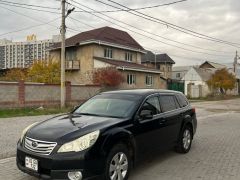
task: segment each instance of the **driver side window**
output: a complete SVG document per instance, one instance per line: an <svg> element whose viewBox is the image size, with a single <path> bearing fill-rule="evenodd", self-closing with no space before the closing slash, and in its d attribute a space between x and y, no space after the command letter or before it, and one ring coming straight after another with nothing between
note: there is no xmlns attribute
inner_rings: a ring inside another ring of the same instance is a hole
<svg viewBox="0 0 240 180"><path fill-rule="evenodd" d="M142 107L141 111L148 110L146 111L151 111L152 115L155 115L160 113L160 107L159 98L156 96L152 97L150 97L150 98L146 100Z"/></svg>

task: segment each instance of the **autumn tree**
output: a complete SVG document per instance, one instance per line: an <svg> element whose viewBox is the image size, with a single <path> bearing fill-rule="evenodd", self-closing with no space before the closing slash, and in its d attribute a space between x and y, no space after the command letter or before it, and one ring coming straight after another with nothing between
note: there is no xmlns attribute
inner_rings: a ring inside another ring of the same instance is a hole
<svg viewBox="0 0 240 180"><path fill-rule="evenodd" d="M4 77L1 77L1 80L8 81L15 81L26 80L27 76L27 70L25 69L18 68L14 68L9 70L6 72L7 73L2 76Z"/></svg>
<svg viewBox="0 0 240 180"><path fill-rule="evenodd" d="M235 88L236 79L234 75L235 74L230 73L226 68L218 70L217 70L207 82L208 86L214 90L220 90L220 92L225 95L227 90L231 90Z"/></svg>
<svg viewBox="0 0 240 180"><path fill-rule="evenodd" d="M113 67L107 67L105 68L100 68L95 71L94 70L93 77L93 82L102 86L102 87L109 88L114 88L120 85L125 80L122 74L117 70Z"/></svg>
<svg viewBox="0 0 240 180"><path fill-rule="evenodd" d="M46 83L60 83L60 64L59 62L55 62L49 61L49 62L38 60L37 62L36 60L30 68L28 72L28 79L33 82Z"/></svg>

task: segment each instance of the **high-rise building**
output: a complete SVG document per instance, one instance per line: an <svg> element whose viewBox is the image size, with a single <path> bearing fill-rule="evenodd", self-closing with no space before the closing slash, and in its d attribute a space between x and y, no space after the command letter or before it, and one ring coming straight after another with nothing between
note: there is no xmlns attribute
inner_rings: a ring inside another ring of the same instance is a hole
<svg viewBox="0 0 240 180"><path fill-rule="evenodd" d="M54 35L52 39L41 40L37 41L36 36L36 35L32 34L34 35L27 36L27 41L23 42L14 42L4 39L0 40L0 69L22 68L26 68L32 65L34 60L48 60L49 58L49 49L53 44L58 42L60 41L60 37L59 36L55 36Z"/></svg>

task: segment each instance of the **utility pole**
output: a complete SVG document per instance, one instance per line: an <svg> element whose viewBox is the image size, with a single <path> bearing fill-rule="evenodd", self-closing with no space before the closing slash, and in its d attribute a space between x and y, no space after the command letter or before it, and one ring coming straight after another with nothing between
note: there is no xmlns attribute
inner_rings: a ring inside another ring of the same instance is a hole
<svg viewBox="0 0 240 180"><path fill-rule="evenodd" d="M62 15L61 32L61 108L64 108L65 106L66 95L65 82L65 35L66 31L65 18L66 18L65 13L65 6L66 0L61 0L62 8Z"/></svg>
<svg viewBox="0 0 240 180"><path fill-rule="evenodd" d="M155 69L157 69L156 62L156 52L155 55Z"/></svg>
<svg viewBox="0 0 240 180"><path fill-rule="evenodd" d="M238 62L239 56L238 55L238 51L236 51L236 55L234 59L234 65L233 63L234 69L234 73L236 73L237 69Z"/></svg>

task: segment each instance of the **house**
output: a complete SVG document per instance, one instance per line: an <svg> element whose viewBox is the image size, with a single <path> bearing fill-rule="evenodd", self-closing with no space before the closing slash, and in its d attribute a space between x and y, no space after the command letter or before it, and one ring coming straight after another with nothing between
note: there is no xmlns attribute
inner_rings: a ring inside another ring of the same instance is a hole
<svg viewBox="0 0 240 180"><path fill-rule="evenodd" d="M167 77L167 79L172 77L172 67L175 62L166 54L155 54L152 52L151 51L147 51L147 53L142 55L142 64L143 64L148 67L153 68L160 70L163 74L166 79Z"/></svg>
<svg viewBox="0 0 240 180"><path fill-rule="evenodd" d="M66 40L66 80L72 82L72 84L93 84L92 73L98 68L108 67L110 66L115 68L120 71L125 78L125 82L121 86L120 88L166 88L166 81L161 78L161 72L153 68L147 67L141 64L141 59L142 55L146 53L145 49L134 39L126 32L114 28L108 27L104 27L95 29L81 33L67 39ZM61 46L60 42L51 49L50 56L53 61L60 61Z"/></svg>
<svg viewBox="0 0 240 180"><path fill-rule="evenodd" d="M211 70L211 68L216 69L221 69L226 68L226 66L222 64L217 63L208 61L205 61L204 63L199 66L199 68L206 69L210 68Z"/></svg>
<svg viewBox="0 0 240 180"><path fill-rule="evenodd" d="M193 98L204 97L206 97L211 91L208 86L207 83L207 82L211 77L214 72L214 70L203 69L201 68L195 67L191 67L188 72L184 75L183 79L185 82L185 87L184 85L185 91L185 95L186 95Z"/></svg>
<svg viewBox="0 0 240 180"><path fill-rule="evenodd" d="M173 65L172 72L172 76L171 78L175 80L183 80L183 78L188 71L190 70L192 66L176 66L174 67Z"/></svg>

